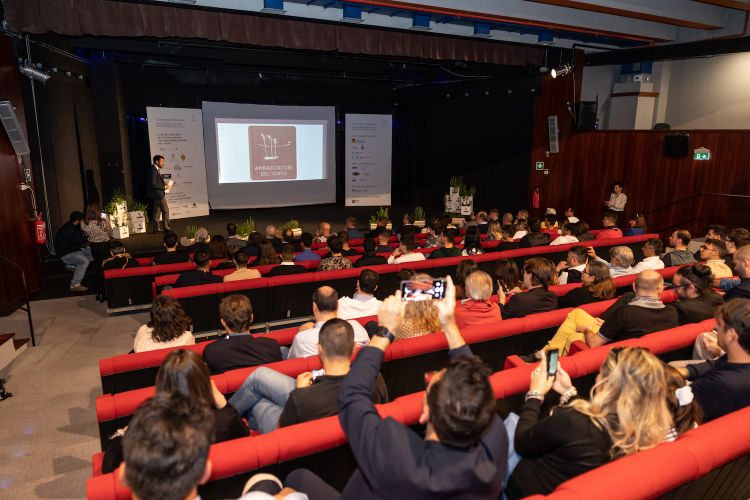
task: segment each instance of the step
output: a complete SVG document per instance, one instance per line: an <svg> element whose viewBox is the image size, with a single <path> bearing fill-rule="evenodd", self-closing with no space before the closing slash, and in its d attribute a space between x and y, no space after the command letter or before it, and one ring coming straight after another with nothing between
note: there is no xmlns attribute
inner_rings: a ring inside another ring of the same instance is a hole
<svg viewBox="0 0 750 500"><path fill-rule="evenodd" d="M24 347L30 342L30 338L25 338L23 339L13 339L13 343L14 347L17 351L23 347Z"/></svg>
<svg viewBox="0 0 750 500"><path fill-rule="evenodd" d="M30 339L26 338L22 339L15 339L15 334L0 334L0 370L4 369L7 366L22 352L27 348Z"/></svg>

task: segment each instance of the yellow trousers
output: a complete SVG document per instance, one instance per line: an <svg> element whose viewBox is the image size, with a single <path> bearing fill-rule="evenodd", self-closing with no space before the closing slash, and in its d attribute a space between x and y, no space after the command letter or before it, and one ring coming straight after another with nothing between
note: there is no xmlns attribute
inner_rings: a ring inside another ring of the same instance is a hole
<svg viewBox="0 0 750 500"><path fill-rule="evenodd" d="M585 335L577 331L578 328L589 327L594 333L598 333L600 326L591 315L582 309L575 309L570 312L553 337L545 347L546 350L551 349L560 349L560 355L567 355L571 344L577 340L585 341Z"/></svg>

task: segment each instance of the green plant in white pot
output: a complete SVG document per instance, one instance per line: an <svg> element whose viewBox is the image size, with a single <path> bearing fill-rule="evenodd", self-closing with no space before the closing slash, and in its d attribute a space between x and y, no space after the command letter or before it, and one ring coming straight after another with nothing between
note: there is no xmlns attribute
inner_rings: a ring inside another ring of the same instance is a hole
<svg viewBox="0 0 750 500"><path fill-rule="evenodd" d="M420 206L416 206L414 209L414 225L421 228L424 228L426 224L425 213L424 209Z"/></svg>

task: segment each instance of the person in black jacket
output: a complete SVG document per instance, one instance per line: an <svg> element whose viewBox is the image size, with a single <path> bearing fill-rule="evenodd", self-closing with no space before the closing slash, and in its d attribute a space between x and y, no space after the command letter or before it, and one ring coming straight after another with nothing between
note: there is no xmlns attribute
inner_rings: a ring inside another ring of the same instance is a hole
<svg viewBox="0 0 750 500"><path fill-rule="evenodd" d="M174 231L165 232L163 239L163 244L165 248L165 252L155 255L153 261L153 265L171 264L188 262L191 256L186 252L182 251L178 251L178 247L179 239L177 235Z"/></svg>
<svg viewBox="0 0 750 500"><path fill-rule="evenodd" d="M79 293L85 292L89 289L81 284L89 265L94 259L89 246L88 247L87 239L80 226L81 222L84 218L84 214L79 211L75 211L70 214L69 221L62 225L57 233L55 241L56 251L61 260L69 269L73 270L73 276L70 283L70 290Z"/></svg>
<svg viewBox="0 0 750 500"><path fill-rule="evenodd" d="M260 336L255 337L248 332L253 320L252 306L249 299L243 295L230 295L222 300L219 307L219 311L222 325L226 333L219 339L205 347L203 356L212 374L219 374L233 369L260 365L282 360L280 347L275 340Z"/></svg>
<svg viewBox="0 0 750 500"><path fill-rule="evenodd" d="M294 263L295 254L294 247L288 243L282 246L281 256L282 262L278 265L272 268L265 276L270 277L296 274L308 272L306 268L300 265Z"/></svg>
<svg viewBox="0 0 750 500"><path fill-rule="evenodd" d="M381 255L376 255L376 244L373 238L368 237L364 239L363 248L364 252L363 256L354 263L353 267L358 268L367 266L371 266L387 264L387 259Z"/></svg>
<svg viewBox="0 0 750 500"><path fill-rule="evenodd" d="M722 297L712 289L712 271L707 266L698 263L680 268L673 277L673 287L679 299L673 306L677 309L679 325L699 322L713 317L716 308L723 303Z"/></svg>
<svg viewBox="0 0 750 500"><path fill-rule="evenodd" d="M557 284L557 272L553 262L545 258L532 258L525 261L523 267L523 284L526 291L521 293L514 294L506 301L505 293L500 289L498 293L502 319L506 319L523 317L529 314L549 311L557 309L557 296L548 290L549 285Z"/></svg>
<svg viewBox="0 0 750 500"><path fill-rule="evenodd" d="M102 270L122 269L138 267L141 265L127 252L125 247L121 241L115 240L110 243L110 251L111 257L103 261L102 266Z"/></svg>
<svg viewBox="0 0 750 500"><path fill-rule="evenodd" d="M263 433L268 433L278 428L337 414L339 391L344 378L350 369L354 343L354 332L351 324L344 320L334 318L325 322L320 331L318 345L319 354L324 373L316 375L309 371L301 373L295 379L269 368L261 367L254 371L243 383L230 399L229 403L250 422L252 428ZM381 385L374 391L374 400L376 404L387 402L387 390L381 378Z"/></svg>
<svg viewBox="0 0 750 500"><path fill-rule="evenodd" d="M585 265L581 277L584 286L572 290L566 294L558 298L558 308L578 307L585 304L612 299L615 295L617 288L610 275L609 268L605 263L598 261L592 260Z"/></svg>
<svg viewBox="0 0 750 500"><path fill-rule="evenodd" d="M526 248L538 246L549 245L550 239L550 235L546 233L541 233L541 221L535 217L528 220L529 232L520 239L520 248Z"/></svg>
<svg viewBox="0 0 750 500"><path fill-rule="evenodd" d="M218 283L223 283L222 277L212 274L210 270L211 260L208 252L198 252L194 257L196 269L182 272L173 286L176 288L190 286Z"/></svg>
<svg viewBox="0 0 750 500"><path fill-rule="evenodd" d="M149 169L147 192L147 196L152 202L152 216L151 218L152 232L159 232L159 217L163 217L163 231L171 231L169 224L169 209L166 197L166 184L161 176L160 169L164 168L165 159L162 155L154 155L153 162Z"/></svg>

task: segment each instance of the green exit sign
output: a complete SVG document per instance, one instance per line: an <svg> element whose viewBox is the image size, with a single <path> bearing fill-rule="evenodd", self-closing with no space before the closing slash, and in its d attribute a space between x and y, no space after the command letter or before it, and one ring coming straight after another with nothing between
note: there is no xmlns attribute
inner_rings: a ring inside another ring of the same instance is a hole
<svg viewBox="0 0 750 500"><path fill-rule="evenodd" d="M541 171L544 170L544 162L536 162L536 169L537 171Z"/></svg>
<svg viewBox="0 0 750 500"><path fill-rule="evenodd" d="M694 160L701 161L705 161L710 160L710 154L711 156L710 150L709 150L705 148L700 148L695 150L694 151Z"/></svg>

